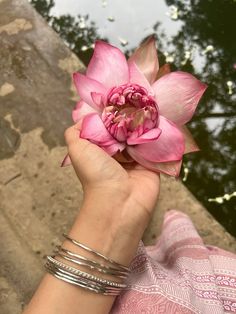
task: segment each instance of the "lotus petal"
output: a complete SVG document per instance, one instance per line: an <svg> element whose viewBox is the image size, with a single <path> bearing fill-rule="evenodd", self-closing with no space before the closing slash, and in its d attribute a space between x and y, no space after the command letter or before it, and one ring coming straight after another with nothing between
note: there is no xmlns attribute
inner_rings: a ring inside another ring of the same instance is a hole
<svg viewBox="0 0 236 314"><path fill-rule="evenodd" d="M154 94L153 92L150 84L144 75L139 69L135 63L135 62L131 60L128 62L129 70L129 74L130 78L129 79L130 83L134 83L139 85L143 87L150 93L153 95Z"/></svg>
<svg viewBox="0 0 236 314"><path fill-rule="evenodd" d="M69 156L69 154L67 154L63 160L61 164L61 167L65 167L66 166L71 165L71 160Z"/></svg>
<svg viewBox="0 0 236 314"><path fill-rule="evenodd" d="M159 64L157 55L157 51L155 43L155 39L154 36L150 36L146 41L138 47L130 58L129 61L131 60L135 62L138 67L145 76L151 85L154 82L159 68Z"/></svg>
<svg viewBox="0 0 236 314"><path fill-rule="evenodd" d="M105 151L111 156L116 155L114 154L122 152L125 148L125 144L119 143L117 143L119 142L112 144L108 146L101 146L101 148Z"/></svg>
<svg viewBox="0 0 236 314"><path fill-rule="evenodd" d="M102 120L101 119L97 113L92 113L90 114L85 116L82 122L80 137L89 140L94 143L100 146L109 146L118 143L110 134L105 127Z"/></svg>
<svg viewBox="0 0 236 314"><path fill-rule="evenodd" d="M155 129L152 129L138 137L135 138L131 136L127 139L127 144L130 145L134 145L146 143L151 142L154 140L158 139L162 131L162 130L158 128L153 128Z"/></svg>
<svg viewBox="0 0 236 314"><path fill-rule="evenodd" d="M138 145L134 147L138 154L148 161L157 162L163 162L174 161L182 159L183 154L185 149L184 140L183 134L175 124L165 118L161 116L159 118L159 124L158 126L162 131L158 139L152 141L148 143Z"/></svg>
<svg viewBox="0 0 236 314"><path fill-rule="evenodd" d="M102 110L104 107L104 102L105 94L98 93L96 92L92 92L91 95L92 99L94 103L98 108Z"/></svg>
<svg viewBox="0 0 236 314"><path fill-rule="evenodd" d="M105 42L101 41L97 41L95 45L94 53L90 62L87 69L86 75L90 78L96 80L101 83L107 88L109 88L127 83L129 80L129 74L127 62L125 57L123 53L117 48L112 46Z"/></svg>
<svg viewBox="0 0 236 314"><path fill-rule="evenodd" d="M155 96L161 115L174 122L179 125L182 125L188 122L192 117L199 101L207 87L205 84L198 80L193 76L191 74L179 71L180 72L173 72L165 75L158 80L152 85L152 89L154 90Z"/></svg>
<svg viewBox="0 0 236 314"><path fill-rule="evenodd" d="M78 93L82 100L95 109L100 110L101 112L102 108L99 108L97 104L95 104L91 95L91 93L95 92L103 95L106 94L107 90L102 84L97 81L87 77L80 73L78 72L73 75L75 85L77 89Z"/></svg>
<svg viewBox="0 0 236 314"><path fill-rule="evenodd" d="M158 163L152 162L147 160L141 156L139 154L135 149L134 147L130 146L127 149L128 152L131 157L138 163L144 167L155 172L158 172L166 174L171 176L178 177L180 173L182 162L182 160L177 161L163 162L164 163L156 162Z"/></svg>
<svg viewBox="0 0 236 314"><path fill-rule="evenodd" d="M78 102L76 106L72 112L72 118L75 123L77 123L78 122L88 114L93 113L97 113L97 110L96 110L83 101L82 100Z"/></svg>
<svg viewBox="0 0 236 314"><path fill-rule="evenodd" d="M185 150L184 154L190 153L192 152L196 152L200 150L197 144L191 134L188 128L185 125L180 127L179 128L184 136L185 142Z"/></svg>
<svg viewBox="0 0 236 314"><path fill-rule="evenodd" d="M161 77L171 72L170 65L167 63L165 64L159 68L156 78L156 80L160 79Z"/></svg>

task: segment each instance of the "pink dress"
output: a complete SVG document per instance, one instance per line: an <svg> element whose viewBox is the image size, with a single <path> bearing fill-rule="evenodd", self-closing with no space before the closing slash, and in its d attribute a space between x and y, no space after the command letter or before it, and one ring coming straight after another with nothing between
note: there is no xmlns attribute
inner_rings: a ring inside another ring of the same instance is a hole
<svg viewBox="0 0 236 314"><path fill-rule="evenodd" d="M125 313L139 314L163 313L167 314L178 313L204 313L209 314L232 313L236 313L236 255L212 246L206 246L197 232L188 216L178 211L170 210L165 216L162 233L156 245L151 247L145 247L141 242L137 253L131 264L131 274L128 280L128 288L117 298L111 311L112 314Z"/></svg>

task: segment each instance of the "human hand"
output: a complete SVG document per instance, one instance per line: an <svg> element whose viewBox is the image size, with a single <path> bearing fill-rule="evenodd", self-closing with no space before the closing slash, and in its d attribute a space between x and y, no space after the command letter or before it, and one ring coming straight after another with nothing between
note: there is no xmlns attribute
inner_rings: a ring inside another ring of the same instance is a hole
<svg viewBox="0 0 236 314"><path fill-rule="evenodd" d="M119 238L125 234L130 238L125 237L122 246L131 239L137 244L141 238L144 231L149 221L159 193L159 175L140 166L134 163L120 164L99 147L86 140L79 137L80 131L80 125L76 125L67 129L65 133L65 137L68 148L68 152L72 162L74 169L82 184L84 192L84 200L83 205L80 210L80 220L89 220L92 226L91 230L100 230L101 238L104 230L110 229L113 239L119 234Z"/></svg>

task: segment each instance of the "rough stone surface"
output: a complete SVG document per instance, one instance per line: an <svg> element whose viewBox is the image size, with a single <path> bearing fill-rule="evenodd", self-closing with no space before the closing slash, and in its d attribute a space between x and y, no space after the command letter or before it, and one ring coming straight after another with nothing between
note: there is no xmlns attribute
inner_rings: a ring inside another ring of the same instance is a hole
<svg viewBox="0 0 236 314"><path fill-rule="evenodd" d="M1 151L0 154L0 159L13 155L20 142L20 134L27 132L37 127L43 127L42 139L51 148L64 143L63 136L64 129L71 121L71 110L74 105L74 94L71 90L71 77L67 69L71 72L82 69L83 65L62 42L60 38L48 27L44 21L33 9L26 1L19 0L9 1L0 2L0 37L1 41L0 58L0 67L1 71L0 82L0 87L7 83L14 86L14 91L0 100L2 105L0 106L1 128L3 135L0 140ZM14 125L19 131L13 130L3 119L10 111Z"/></svg>
<svg viewBox="0 0 236 314"><path fill-rule="evenodd" d="M14 87L14 86L6 82L6 83L3 84L0 88L0 96L4 97L5 96L13 92L15 88Z"/></svg>
<svg viewBox="0 0 236 314"><path fill-rule="evenodd" d="M1 266L0 271L0 314L21 313L23 305L28 302L43 273L42 261L60 239L61 233L70 227L82 201L82 189L71 167L61 169L59 165L66 152L63 136L64 129L72 123L70 115L76 99L71 80L71 72L83 69L83 65L68 49L61 40L46 24L42 19L25 0L0 0L0 140L0 227ZM180 181L163 177L162 182L160 199L149 227L144 236L144 243L149 244L154 242L160 231L164 213L171 208L182 210L189 214L206 243L216 245L236 253L236 244L234 240L212 217L184 186Z"/></svg>
<svg viewBox="0 0 236 314"><path fill-rule="evenodd" d="M32 28L32 24L28 21L24 19L15 19L15 20L11 22L0 27L0 35L2 32L6 32L9 35L14 35L20 32L20 31L24 31Z"/></svg>

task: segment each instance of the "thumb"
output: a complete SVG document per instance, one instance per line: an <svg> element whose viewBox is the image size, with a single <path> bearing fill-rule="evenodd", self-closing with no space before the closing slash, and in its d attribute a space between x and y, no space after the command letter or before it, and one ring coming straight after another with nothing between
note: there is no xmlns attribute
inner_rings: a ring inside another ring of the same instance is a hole
<svg viewBox="0 0 236 314"><path fill-rule="evenodd" d="M72 163L73 167L83 186L87 184L93 183L100 180L102 175L103 170L108 160L113 159L97 145L93 144L87 140L80 138L80 130L81 124L77 124L68 128L65 132L65 138L68 149L68 153Z"/></svg>

